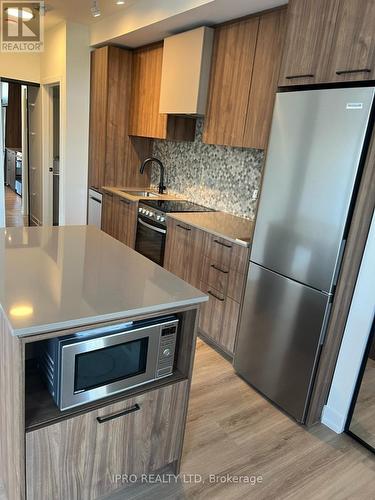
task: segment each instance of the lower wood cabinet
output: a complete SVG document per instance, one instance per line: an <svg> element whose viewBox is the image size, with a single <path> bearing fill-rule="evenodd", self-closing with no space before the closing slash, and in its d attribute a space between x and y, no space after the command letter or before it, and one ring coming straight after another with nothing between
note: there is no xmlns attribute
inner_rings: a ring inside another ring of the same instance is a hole
<svg viewBox="0 0 375 500"><path fill-rule="evenodd" d="M45 500L58 499L81 500L93 500L125 486L114 476L126 474L140 474L158 470L176 461L180 457L188 394L188 381L186 380L157 389L127 400L95 410L31 432L26 434L26 483L28 500Z"/></svg>
<svg viewBox="0 0 375 500"><path fill-rule="evenodd" d="M164 267L192 285L200 289L209 296L209 301L202 306L200 315L199 328L201 333L229 355L233 355L241 305L246 279L249 255L249 249L226 239L196 228L169 217L167 223L168 227Z"/></svg>
<svg viewBox="0 0 375 500"><path fill-rule="evenodd" d="M168 270L197 288L199 288L201 276L202 255L206 236L204 232L173 219L167 219L167 237L164 264L164 267Z"/></svg>
<svg viewBox="0 0 375 500"><path fill-rule="evenodd" d="M102 223L101 227L103 231L130 247L134 248L135 244L137 221L137 211L138 203L116 196L111 193L104 193L102 209Z"/></svg>

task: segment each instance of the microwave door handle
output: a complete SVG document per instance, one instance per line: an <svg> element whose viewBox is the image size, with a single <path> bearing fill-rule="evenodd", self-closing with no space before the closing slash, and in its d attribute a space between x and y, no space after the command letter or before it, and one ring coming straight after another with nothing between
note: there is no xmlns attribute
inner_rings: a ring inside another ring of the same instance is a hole
<svg viewBox="0 0 375 500"><path fill-rule="evenodd" d="M167 231L163 229L153 226L145 222L139 218L138 217L138 222L142 225L156 232L158 232L165 235Z"/></svg>

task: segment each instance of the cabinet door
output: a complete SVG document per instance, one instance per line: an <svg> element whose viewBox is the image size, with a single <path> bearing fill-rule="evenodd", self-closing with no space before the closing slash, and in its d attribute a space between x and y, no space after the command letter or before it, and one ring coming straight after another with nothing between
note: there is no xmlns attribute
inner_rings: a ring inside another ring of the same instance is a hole
<svg viewBox="0 0 375 500"><path fill-rule="evenodd" d="M197 288L199 288L201 276L202 268L205 233L190 226L168 218L167 227L167 234L164 267L168 270Z"/></svg>
<svg viewBox="0 0 375 500"><path fill-rule="evenodd" d="M222 26L216 29L211 73L208 109L205 121L203 136L203 142L211 144L218 144L234 146L242 146L243 141L250 89L253 72L254 57L258 31L259 17L254 17L247 20Z"/></svg>
<svg viewBox="0 0 375 500"><path fill-rule="evenodd" d="M284 53L279 82L280 86L318 83L325 80L325 68L329 57L334 31L334 25L336 20L339 0L290 0L288 7L288 23Z"/></svg>
<svg viewBox="0 0 375 500"><path fill-rule="evenodd" d="M104 47L91 52L91 76L90 99L90 125L89 156L89 187L93 187L98 190L101 189L104 184L106 153L107 106L108 84L108 47Z"/></svg>
<svg viewBox="0 0 375 500"><path fill-rule="evenodd" d="M152 473L179 459L185 423L185 412L188 394L188 381L183 381L144 394L31 432L26 435L26 479L28 500L48 500L52 499L91 500L100 497L124 486L121 482L114 479L115 475Z"/></svg>
<svg viewBox="0 0 375 500"><path fill-rule="evenodd" d="M130 126L130 135L155 138L165 138L167 125L167 114L159 114L159 107L163 50L163 43L135 50L133 57L133 75L132 106Z"/></svg>
<svg viewBox="0 0 375 500"><path fill-rule="evenodd" d="M335 32L330 59L327 68L326 77L326 81L338 81L371 80L375 79L375 0L340 0Z"/></svg>
<svg viewBox="0 0 375 500"><path fill-rule="evenodd" d="M111 236L116 237L116 232L114 214L114 196L110 193L104 193L103 197L102 208L102 214L101 229L107 233Z"/></svg>
<svg viewBox="0 0 375 500"><path fill-rule="evenodd" d="M129 247L134 248L135 244L137 217L137 209L138 203L129 201L123 198L115 197L113 204L114 230L114 237Z"/></svg>
<svg viewBox="0 0 375 500"><path fill-rule="evenodd" d="M200 288L203 292L207 294L209 298L208 302L202 304L199 320L199 329L209 338L217 344L221 346L221 339L225 306L225 296L216 290L202 282Z"/></svg>
<svg viewBox="0 0 375 500"><path fill-rule="evenodd" d="M277 87L286 27L286 10L284 9L266 14L260 17L259 29L255 55L254 67L244 133L243 146L260 149L266 149L270 131L275 95Z"/></svg>

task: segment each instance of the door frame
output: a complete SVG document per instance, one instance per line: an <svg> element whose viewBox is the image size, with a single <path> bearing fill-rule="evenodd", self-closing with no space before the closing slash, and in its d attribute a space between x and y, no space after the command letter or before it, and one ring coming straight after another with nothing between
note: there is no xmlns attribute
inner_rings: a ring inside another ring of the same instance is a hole
<svg viewBox="0 0 375 500"><path fill-rule="evenodd" d="M63 81L62 77L58 76L43 80L41 85L42 97L42 129L43 133L42 154L43 163L42 174L42 178L43 194L42 198L43 212L43 224L53 226L53 177L49 169L53 167L53 88L59 85L60 91L60 132L59 136L60 156L59 168L60 172L60 178L59 197L60 201L59 212L59 219L61 222L61 202L62 198L61 194L62 184L61 180L64 174L63 149L63 127L62 120L63 116L62 111L62 97Z"/></svg>
<svg viewBox="0 0 375 500"><path fill-rule="evenodd" d="M5 195L4 180L5 182L4 175L4 165L5 157L4 153L3 134L3 125L1 104L2 94L2 79L0 76L0 228L5 227L6 220L5 217Z"/></svg>

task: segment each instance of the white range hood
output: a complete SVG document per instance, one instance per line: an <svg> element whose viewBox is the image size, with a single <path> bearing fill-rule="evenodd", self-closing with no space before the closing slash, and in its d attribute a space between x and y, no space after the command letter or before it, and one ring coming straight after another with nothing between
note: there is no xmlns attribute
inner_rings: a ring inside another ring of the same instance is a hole
<svg viewBox="0 0 375 500"><path fill-rule="evenodd" d="M214 28L201 27L196 29L166 38L164 42L160 105L159 112L169 114L204 115L206 110L214 34Z"/></svg>

